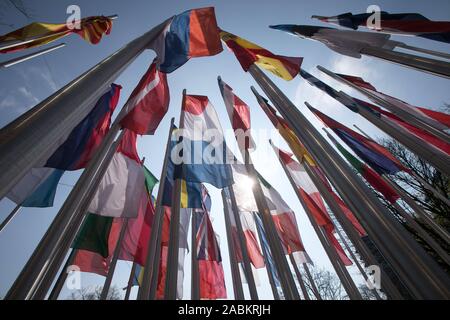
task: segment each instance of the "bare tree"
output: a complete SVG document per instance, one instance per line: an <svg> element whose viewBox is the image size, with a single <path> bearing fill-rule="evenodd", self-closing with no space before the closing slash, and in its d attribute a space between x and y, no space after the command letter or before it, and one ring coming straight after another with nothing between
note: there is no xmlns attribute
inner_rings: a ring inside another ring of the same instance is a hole
<svg viewBox="0 0 450 320"><path fill-rule="evenodd" d="M310 269L311 275L320 294L323 300L347 300L348 297L339 279L336 275L329 271L325 269L311 266ZM313 292L312 286L309 281L305 281L305 285L309 292ZM306 280L306 274L304 278Z"/></svg>
<svg viewBox="0 0 450 320"><path fill-rule="evenodd" d="M95 286L94 288L90 287L85 287L75 291L66 299L70 300L100 300L101 294L103 287L104 286ZM122 300L123 298L121 293L122 291L116 286L112 286L109 291L106 300Z"/></svg>

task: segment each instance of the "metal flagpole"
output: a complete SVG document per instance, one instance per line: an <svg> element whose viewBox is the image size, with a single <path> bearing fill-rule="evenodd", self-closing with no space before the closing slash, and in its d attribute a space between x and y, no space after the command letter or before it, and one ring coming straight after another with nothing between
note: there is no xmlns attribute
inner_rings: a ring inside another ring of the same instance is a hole
<svg viewBox="0 0 450 320"><path fill-rule="evenodd" d="M76 251L76 249L72 249L70 254L62 270L61 271L59 276L48 298L48 300L57 300L66 281L68 274L68 269L72 264L75 257Z"/></svg>
<svg viewBox="0 0 450 320"><path fill-rule="evenodd" d="M240 217L240 213L238 207L234 191L233 186L227 188L230 196L231 206L232 211L237 230L236 231L241 249L243 261L243 267L249 290L251 300L259 300L255 282L249 256L243 229Z"/></svg>
<svg viewBox="0 0 450 320"><path fill-rule="evenodd" d="M62 43L57 45L41 50L25 55L12 59L6 61L0 62L0 68L7 68L12 66L23 62L34 58L48 53L61 48L65 46L67 44L63 43Z"/></svg>
<svg viewBox="0 0 450 320"><path fill-rule="evenodd" d="M161 247L161 237L164 214L164 207L162 206L162 202L165 185L170 154L170 144L174 127L175 118L171 118L170 126L166 145L166 149L159 184L157 198L155 204L155 215L154 215L147 253L143 275L143 280L138 292L138 300L151 300L155 299L158 280L158 276Z"/></svg>
<svg viewBox="0 0 450 320"><path fill-rule="evenodd" d="M305 300L311 300L304 282L300 271L292 254L293 253L289 254L290 261L293 267L299 284Z"/></svg>
<svg viewBox="0 0 450 320"><path fill-rule="evenodd" d="M346 107L359 114L383 131L398 141L406 147L415 153L421 158L425 160L435 167L440 171L450 177L450 168L448 165L450 158L448 155L439 149L424 142L424 141L398 125L388 118L377 113L365 106L361 104L345 93L341 91L337 91L324 83L321 84L327 87L325 89L332 91L333 97L335 99ZM309 76L318 81L321 81L304 71L302 72L305 73ZM311 106L305 102L309 108Z"/></svg>
<svg viewBox="0 0 450 320"><path fill-rule="evenodd" d="M191 231L191 289L191 300L200 300L200 293L199 282L200 284L199 272L198 251L198 246L196 238L197 223L197 214L196 210L191 209L192 218Z"/></svg>
<svg viewBox="0 0 450 320"><path fill-rule="evenodd" d="M400 43L395 46L401 48L402 48L413 51L424 53L430 55L432 55L443 58L450 59L450 54L442 52L432 50L418 47L408 45L404 43Z"/></svg>
<svg viewBox="0 0 450 320"><path fill-rule="evenodd" d="M308 265L307 267L307 263L303 263L303 268L304 268L308 279L311 286L313 292L317 300L322 300L322 298L319 291L311 274Z"/></svg>
<svg viewBox="0 0 450 320"><path fill-rule="evenodd" d="M272 291L274 299L275 300L280 300L280 299L277 287L275 281L273 272L271 264L267 261L269 261L268 253L269 255L268 249L263 244L262 236L263 236L261 232L262 230L258 227L257 226L257 230L259 241L263 250L263 255L266 269L269 281ZM257 219L256 215L258 213L254 212L253 211L254 219Z"/></svg>
<svg viewBox="0 0 450 320"><path fill-rule="evenodd" d="M169 241L168 248L167 267L165 283L164 299L169 300L177 300L177 290L179 250L179 238L180 220L181 198L182 177L174 177L175 179L172 194L172 201L170 223ZM179 128L184 130L184 121L185 115L184 110L186 91L184 88L183 93L182 104L180 116ZM181 170L184 170L181 165ZM183 137L180 137L181 141Z"/></svg>
<svg viewBox="0 0 450 320"><path fill-rule="evenodd" d="M9 190L32 168L41 166L45 161L59 146L61 137L67 136L80 121L91 111L99 97L104 94L106 86L110 85L132 61L144 51L165 26L166 21L129 43L114 53L26 112L0 130L0 198L4 197Z"/></svg>
<svg viewBox="0 0 450 320"><path fill-rule="evenodd" d="M424 222L435 232L444 240L448 243L450 243L450 237L449 233L434 221L413 199L408 196L404 190L389 177L386 175L382 175L383 180L387 183L401 196L402 200L406 202L410 206L423 222Z"/></svg>
<svg viewBox="0 0 450 320"><path fill-rule="evenodd" d="M367 275L364 269L361 265L358 259L352 250L348 243L344 237L341 233L337 225L335 229L339 237L352 258L355 264L366 282L370 282L370 280ZM377 291L374 287L373 289L371 289L372 292L378 300L382 300Z"/></svg>
<svg viewBox="0 0 450 320"><path fill-rule="evenodd" d="M450 206L450 202L442 193L437 190L413 171L412 170L408 172L407 173L411 175L424 185L425 188L431 192L442 201L448 205L449 206ZM352 125L364 136L369 139L375 142L377 142L373 139L366 133L356 125Z"/></svg>
<svg viewBox="0 0 450 320"><path fill-rule="evenodd" d="M112 126L108 133L102 142L98 150L85 169L52 223L30 258L6 295L6 299L44 299L59 269L61 264L64 260L69 249L87 212L87 209L98 185L112 158L123 135L123 131L120 132L115 142L114 140L119 126L118 124Z"/></svg>
<svg viewBox="0 0 450 320"><path fill-rule="evenodd" d="M333 267L350 299L355 300L363 300L353 280L347 270L338 256L334 248L331 246L330 241L323 227L317 224L313 214L305 202L298 189L284 162L277 156L279 161L293 189L305 212L329 259Z"/></svg>
<svg viewBox="0 0 450 320"><path fill-rule="evenodd" d="M409 215L402 207L395 203L394 205L399 212L413 229L415 229L419 234L423 235L425 241L433 248L438 252L445 255L442 257L445 261L449 259L448 255L445 252L432 237L430 237L426 231L411 217ZM411 208L416 208L416 214L423 219L425 223L430 224L430 226L434 231L434 227L433 225L434 221L425 213L423 211L413 200L408 197L402 189L385 175L379 175L390 187L392 187L407 204L410 204ZM326 133L328 137L336 147L339 145L335 138L327 131L323 128ZM448 235L444 232L445 237L444 240L449 241ZM440 231L439 229L436 230Z"/></svg>
<svg viewBox="0 0 450 320"><path fill-rule="evenodd" d="M407 224L416 231L420 235L423 240L427 242L429 246L435 250L441 257L444 261L449 264L450 258L446 252L412 217L406 212L404 210L396 201L393 205L404 219L405 219ZM339 145L335 138L327 131L323 128L331 142L337 147ZM380 176L385 182L397 191L397 188L387 181L381 176Z"/></svg>
<svg viewBox="0 0 450 320"><path fill-rule="evenodd" d="M15 41L17 40L1 42L0 45L0 51L2 51L6 49L11 49L15 47L25 45L23 44L31 43L35 41L41 41L47 39L53 38L53 37L61 35L62 36L68 35L71 31L65 30L65 31L49 34L50 35L32 37L25 40L21 40ZM118 14L107 16L108 19L114 20L118 18Z"/></svg>
<svg viewBox="0 0 450 320"><path fill-rule="evenodd" d="M268 96L316 161L324 171L350 208L355 214L359 221L365 221L365 228L370 235L379 250L396 271L416 298L450 298L450 282L448 277L403 228L387 211L378 200L348 166L345 162L295 106L275 85L257 66L253 65L249 69L250 73Z"/></svg>
<svg viewBox="0 0 450 320"><path fill-rule="evenodd" d="M135 274L138 264L135 262L133 262L132 267L130 272L130 276L128 282L125 294L124 300L129 300L130 295L134 280Z"/></svg>
<svg viewBox="0 0 450 320"><path fill-rule="evenodd" d="M266 232L268 242L278 271L279 271L280 281L286 300L299 300L300 298L292 273L290 269L276 229L273 220L272 215L269 209L266 198L263 192L258 174L255 169L248 150L244 148L246 150L241 150L243 157L246 162L245 164L247 172L254 182L253 188L252 189L258 211L261 216L264 228Z"/></svg>
<svg viewBox="0 0 450 320"><path fill-rule="evenodd" d="M232 275L233 286L234 296L235 300L244 300L245 298L243 291L242 285L239 268L237 260L237 248L235 248L235 243L233 239L233 234L231 228L230 218L229 215L231 211L231 208L229 208L226 195L224 189L221 191L224 210L225 225L226 229L228 246L229 249L230 267Z"/></svg>
<svg viewBox="0 0 450 320"><path fill-rule="evenodd" d="M20 211L22 205L18 204L16 206L8 215L3 221L0 225L0 232L5 228L13 217Z"/></svg>
<svg viewBox="0 0 450 320"><path fill-rule="evenodd" d="M421 71L446 78L450 78L450 63L444 61L432 59L425 57L410 54L371 46L366 46L368 47L363 47L359 53L378 58L402 65Z"/></svg>
<svg viewBox="0 0 450 320"><path fill-rule="evenodd" d="M446 264L450 265L450 257L444 249L420 226L397 202L393 204L396 209L405 220L407 225L417 232L420 237L439 255Z"/></svg>
<svg viewBox="0 0 450 320"><path fill-rule="evenodd" d="M399 117L406 122L411 124L439 138L448 143L450 143L450 136L440 128L435 126L434 122L425 120L417 117L413 114L401 108L366 89L362 88L343 78L339 76L325 68L320 65L316 68L325 73L334 79L349 86L367 97L373 102L383 107Z"/></svg>
<svg viewBox="0 0 450 320"><path fill-rule="evenodd" d="M308 162L303 162L303 156L296 151L297 149L291 140L286 139L286 141L300 162L304 163L307 174L314 182L327 203L334 213L339 222L359 252L369 264L378 264L379 262L374 256L372 251L368 248L367 244L363 241L350 222L341 208L336 202L333 196L325 185L320 177L316 173L316 171L310 168ZM389 296L398 299L402 299L402 297L398 290L394 285L389 277L387 275L382 277L383 281L383 288ZM269 117L268 108L265 101L252 86L251 89L263 110ZM371 241L367 235L366 239ZM273 145L270 139L269 141L271 145ZM384 269L383 274L384 276Z"/></svg>
<svg viewBox="0 0 450 320"><path fill-rule="evenodd" d="M121 249L121 245L123 240L126 233L129 218L123 218L121 229L118 240L117 240L116 244L111 261L108 269L108 273L105 280L100 297L100 300L106 300L107 298L114 274L116 265L118 260Z"/></svg>

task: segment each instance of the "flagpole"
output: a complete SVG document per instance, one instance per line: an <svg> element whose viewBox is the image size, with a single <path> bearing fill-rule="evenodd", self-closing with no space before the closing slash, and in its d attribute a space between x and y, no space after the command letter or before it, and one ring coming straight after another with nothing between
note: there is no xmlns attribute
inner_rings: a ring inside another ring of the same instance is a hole
<svg viewBox="0 0 450 320"><path fill-rule="evenodd" d="M63 268L60 273L58 278L48 298L48 300L57 300L66 281L68 274L68 267L72 265L76 253L76 249L72 249L70 254Z"/></svg>
<svg viewBox="0 0 450 320"><path fill-rule="evenodd" d="M0 62L0 68L7 68L34 58L48 53L59 49L66 46L65 42L57 45L41 50L25 55L12 59L6 61Z"/></svg>
<svg viewBox="0 0 450 320"><path fill-rule="evenodd" d="M231 207L236 226L239 243L241 249L243 261L244 272L247 282L249 290L251 300L259 300L255 282L254 280L253 273L247 248L246 244L246 240L244 236L244 233L240 217L240 213L238 207L234 191L233 186L227 188L229 192L230 196L231 203Z"/></svg>
<svg viewBox="0 0 450 320"><path fill-rule="evenodd" d="M444 240L448 243L450 243L450 236L447 231L440 226L411 198L407 195L405 191L389 177L386 175L382 175L383 180L387 183L401 196L402 200L406 202L410 206L423 222L424 222L435 232Z"/></svg>
<svg viewBox="0 0 450 320"><path fill-rule="evenodd" d="M319 291L311 274L308 265L307 267L307 263L303 263L303 267L305 270L307 277L312 288L312 290L317 300L322 300L322 298Z"/></svg>
<svg viewBox="0 0 450 320"><path fill-rule="evenodd" d="M265 247L263 243L263 239L262 230L257 225L257 232L260 244L263 250L263 255L265 263L265 265L268 277L271 287L274 299L275 300L280 300L280 299L277 287L275 281L273 272L271 264L269 263L269 259L268 254L269 256L268 248ZM253 212L254 216L254 219L257 219L256 214L257 216L257 212Z"/></svg>
<svg viewBox="0 0 450 320"><path fill-rule="evenodd" d="M304 283L303 278L300 271L292 254L293 253L289 254L290 261L294 269L299 284L305 300L311 300L306 287Z"/></svg>
<svg viewBox="0 0 450 320"><path fill-rule="evenodd" d="M197 255L198 249L196 236L197 224L197 213L195 210L191 209L192 218L191 229L191 269L191 300L200 300L200 290L199 285L200 281L199 276L199 268L198 253Z"/></svg>
<svg viewBox="0 0 450 320"><path fill-rule="evenodd" d="M0 182L0 198L4 197L11 188L18 183L23 176L33 167L40 167L46 160L59 146L60 138L68 135L92 109L100 96L104 94L105 87L111 84L132 61L144 51L165 26L164 22L132 41L111 55L23 114L0 130Z"/></svg>
<svg viewBox="0 0 450 320"><path fill-rule="evenodd" d="M129 218L123 218L122 220L122 224L121 229L118 240L117 240L116 244L110 264L108 269L108 273L105 280L100 297L100 300L106 300L107 298L114 274L116 266L119 256L121 249L121 245L126 233L128 224Z"/></svg>
<svg viewBox="0 0 450 320"><path fill-rule="evenodd" d="M164 299L169 300L176 300L177 298L178 262L179 258L179 233L180 223L181 195L182 179L181 177L177 177L174 182L172 200L170 223L169 242L168 246L167 269L165 282ZM186 94L186 89L184 89L182 95L182 104L180 116L179 128L184 130L184 124L185 114L184 110ZM181 166L182 172L184 170ZM182 142L183 137L181 137Z"/></svg>
<svg viewBox="0 0 450 320"><path fill-rule="evenodd" d="M230 220L229 213L232 212L228 205L226 194L224 188L221 192L223 202L225 223L227 238L228 248L230 263L230 267L232 275L233 286L234 296L235 300L244 300L245 298L243 291L239 268L237 260L237 248L234 247L235 243L233 239L233 236L231 228L231 224Z"/></svg>
<svg viewBox="0 0 450 320"><path fill-rule="evenodd" d="M411 216L396 202L393 204L396 209L405 220L408 225L417 232L424 241L427 242L430 247L433 248L446 263L450 265L450 258L446 252ZM333 136L327 131L323 128L331 142L338 148L339 144ZM394 186L380 175L383 180L397 192L398 187Z"/></svg>
<svg viewBox="0 0 450 320"><path fill-rule="evenodd" d="M397 44L396 47L403 48L409 50L423 53L440 57L447 59L450 59L450 54L442 52L436 51L418 47L408 45L400 42L400 43Z"/></svg>
<svg viewBox="0 0 450 320"><path fill-rule="evenodd" d="M434 195L449 206L450 206L450 201L440 192L423 179L416 173L414 171L410 170L409 172L406 172L411 175L424 185L424 187L434 194ZM373 139L366 133L356 125L352 125L364 136L369 139L377 143L374 139Z"/></svg>
<svg viewBox="0 0 450 320"><path fill-rule="evenodd" d="M410 150L417 154L419 157L428 162L440 171L450 177L450 168L448 164L450 157L439 149L426 143L422 140L405 129L399 126L387 118L380 115L367 107L356 102L353 98L341 91L338 92L331 87L327 86L328 89L333 91L334 98L346 107L357 113L386 133L398 141ZM310 106L306 101L305 103L309 108Z"/></svg>
<svg viewBox="0 0 450 320"><path fill-rule="evenodd" d="M114 140L119 129L119 124L113 125L102 142L97 152L89 162L87 166L83 172L50 226L10 289L6 295L6 299L44 299L70 247L86 215L88 206L103 175L106 171L109 164L123 136L123 131L120 131L115 142Z"/></svg>
<svg viewBox="0 0 450 320"><path fill-rule="evenodd" d="M375 258L373 253L361 238L352 225L341 208L336 202L333 195L330 192L322 180L316 173L317 172L309 167L309 162L304 160L302 155L297 152L300 152L293 142L282 134L289 146L293 151L299 161L304 163L305 169L306 172L318 188L325 200L334 213L339 222L352 241L359 252L369 264L378 264L379 260ZM397 299L402 299L401 295L388 276L383 276L383 287L390 297ZM277 128L277 124L272 119L271 112L269 107L266 102L252 86L251 88L260 106L272 122L273 126ZM366 237L367 241L371 241L367 236ZM269 141L271 145L273 145L270 139Z"/></svg>
<svg viewBox="0 0 450 320"><path fill-rule="evenodd" d="M135 274L137 267L138 264L135 262L133 262L131 270L130 275L127 286L124 299L125 301L129 299L132 287L133 287L133 283L135 275Z"/></svg>
<svg viewBox="0 0 450 320"><path fill-rule="evenodd" d="M331 245L327 234L322 226L318 225L314 218L313 214L305 202L299 191L284 162L276 155L292 187L308 218L332 265L350 299L353 300L363 300L353 280L347 270L338 256L335 250Z"/></svg>
<svg viewBox="0 0 450 320"><path fill-rule="evenodd" d="M249 69L250 73L273 102L276 107L314 158L325 172L345 201L356 215L359 221L365 221L365 227L380 251L397 273L401 274L403 280L416 298L441 298L450 297L449 287L450 283L448 277L403 228L388 212L357 176L348 167L344 161L294 105L256 65L252 65Z"/></svg>
<svg viewBox="0 0 450 320"><path fill-rule="evenodd" d="M445 132L441 129L435 126L433 122L428 122L416 117L415 115L407 111L403 110L394 104L380 97L366 89L362 88L343 78L339 76L325 68L319 65L317 68L334 79L349 86L367 97L373 102L379 105L388 110L399 117L406 122L411 124L439 138L448 143L450 143L450 136Z"/></svg>
<svg viewBox="0 0 450 320"><path fill-rule="evenodd" d="M16 206L8 215L3 221L0 225L0 233L5 228L13 217L20 211L22 205L18 204Z"/></svg>
<svg viewBox="0 0 450 320"><path fill-rule="evenodd" d="M170 153L170 145L175 119L171 118L168 136L167 139L164 160L160 178L157 198L155 204L155 213L152 225L152 230L150 236L143 275L143 280L138 292L138 300L155 300L156 295L161 247L161 237L164 214L164 207L162 206L162 202L166 179Z"/></svg>
<svg viewBox="0 0 450 320"><path fill-rule="evenodd" d="M64 31L58 32L43 36L32 37L25 40L14 41L7 41L0 43L0 51L2 51L6 49L11 49L15 47L20 46L36 41L40 41L56 37L57 36L65 36L71 33L71 30L66 30ZM114 20L118 18L118 14L107 16L108 19Z"/></svg>
<svg viewBox="0 0 450 320"><path fill-rule="evenodd" d="M438 76L446 78L450 78L450 64L444 61L437 60L424 57L395 51L371 46L367 46L362 48L359 52L363 54L392 62L398 64L406 66L411 68Z"/></svg>
<svg viewBox="0 0 450 320"><path fill-rule="evenodd" d="M361 265L358 259L352 250L348 243L344 237L344 236L340 231L337 225L335 229L345 248L346 248L355 264L363 277L365 279L366 283L370 282L370 280L367 275L364 269ZM377 291L374 287L373 289L370 289L375 296L377 300L382 300Z"/></svg>

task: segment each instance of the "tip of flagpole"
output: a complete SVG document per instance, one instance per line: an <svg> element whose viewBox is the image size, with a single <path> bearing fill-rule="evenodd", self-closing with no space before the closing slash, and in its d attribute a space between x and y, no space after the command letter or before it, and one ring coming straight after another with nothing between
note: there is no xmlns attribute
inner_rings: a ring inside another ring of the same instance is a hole
<svg viewBox="0 0 450 320"><path fill-rule="evenodd" d="M116 14L111 15L108 16L106 17L112 20L114 20L118 18L118 15Z"/></svg>
<svg viewBox="0 0 450 320"><path fill-rule="evenodd" d="M306 100L304 103L306 106L310 111L314 110L314 109Z"/></svg>

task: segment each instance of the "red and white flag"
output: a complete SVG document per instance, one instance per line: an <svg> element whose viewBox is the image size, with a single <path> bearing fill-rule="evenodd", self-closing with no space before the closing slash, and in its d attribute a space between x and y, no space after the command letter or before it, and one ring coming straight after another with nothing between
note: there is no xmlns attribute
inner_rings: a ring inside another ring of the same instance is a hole
<svg viewBox="0 0 450 320"><path fill-rule="evenodd" d="M153 62L147 71L141 79L139 83L130 96L124 107L128 111L124 117L120 122L123 127L133 131L141 135L150 135L154 133L168 109L170 98L166 74L159 71L156 66L156 62Z"/></svg>

